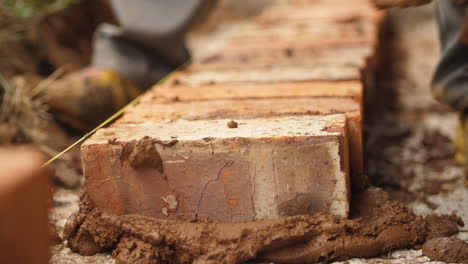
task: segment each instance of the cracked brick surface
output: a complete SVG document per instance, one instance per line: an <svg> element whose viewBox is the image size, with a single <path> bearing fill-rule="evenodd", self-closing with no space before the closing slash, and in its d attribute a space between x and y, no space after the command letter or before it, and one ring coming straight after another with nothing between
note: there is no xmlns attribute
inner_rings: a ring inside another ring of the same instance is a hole
<svg viewBox="0 0 468 264"><path fill-rule="evenodd" d="M345 116L340 114L324 116L295 116L243 119L237 119L238 128L229 128L226 124L231 119L225 119L190 121L182 120L167 124L161 123L121 124L100 131L83 145L84 172L87 177L86 188L91 198L100 209L116 214L137 213L151 216L181 219L191 219L198 217L227 221L245 221L321 211L328 211L345 216L348 212L348 177L346 121ZM170 195L176 197L171 207L165 198ZM119 139L110 143L108 139L114 136ZM137 157L127 153L139 153Z"/></svg>

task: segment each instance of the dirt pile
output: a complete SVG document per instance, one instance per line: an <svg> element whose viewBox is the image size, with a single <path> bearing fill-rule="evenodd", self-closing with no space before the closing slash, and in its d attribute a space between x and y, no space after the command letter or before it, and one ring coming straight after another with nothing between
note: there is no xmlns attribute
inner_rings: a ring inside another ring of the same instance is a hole
<svg viewBox="0 0 468 264"><path fill-rule="evenodd" d="M451 236L458 233L458 226L464 226L464 223L460 217L454 215L446 216L430 215L425 218L427 225L427 229L428 233L426 239L429 240L434 238L447 237Z"/></svg>
<svg viewBox="0 0 468 264"><path fill-rule="evenodd" d="M423 253L433 261L440 261L450 263L468 263L468 243L465 242L455 237L439 237L427 241L422 247Z"/></svg>
<svg viewBox="0 0 468 264"><path fill-rule="evenodd" d="M375 257L393 249L408 247L423 243L428 237L432 238L441 235L452 235L459 230L453 228L458 220L453 217L434 217L425 219L410 212L400 204L389 199L388 195L379 189L372 188L359 195L355 201L359 203L355 210L359 214L350 219L322 213L289 217L276 220L270 220L241 223L222 223L198 220L190 222L149 218L136 215L113 216L102 213L95 209L84 195L79 211L71 217L67 224L65 232L70 247L73 251L87 255L113 250L113 257L121 263L241 263L248 260L257 259L281 263L327 262L337 260L344 260L354 257Z"/></svg>
<svg viewBox="0 0 468 264"><path fill-rule="evenodd" d="M112 250L118 242L123 232L112 223L103 218L101 213L97 210L87 196L83 194L80 199L79 210L70 217L66 224L64 231L65 240L68 240L68 245L72 251L85 255L93 255L99 252L104 252Z"/></svg>

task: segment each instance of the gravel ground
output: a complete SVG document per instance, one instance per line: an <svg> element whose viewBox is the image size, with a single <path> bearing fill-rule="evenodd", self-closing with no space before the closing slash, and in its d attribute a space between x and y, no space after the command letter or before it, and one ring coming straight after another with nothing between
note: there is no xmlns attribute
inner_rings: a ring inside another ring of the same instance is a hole
<svg viewBox="0 0 468 264"><path fill-rule="evenodd" d="M374 113L367 113L372 117L366 127L368 173L373 183L389 191L396 199L406 202L409 208L419 215L434 214L457 214L468 224L468 199L467 178L463 167L457 166L453 158L455 150L453 145L457 124L457 113L432 99L430 92L430 80L440 54L435 22L433 15L433 6L394 11L392 17L391 57L398 58L391 65L386 77L382 77L382 84L376 88L384 91L379 99L384 107Z"/></svg>
<svg viewBox="0 0 468 264"><path fill-rule="evenodd" d="M391 30L388 54L392 61L378 80L378 96L369 103L382 105L378 109L367 112L368 118L366 127L367 141L366 153L368 173L372 183L389 191L395 199L405 202L417 214L424 215L433 213L442 214L458 214L468 225L468 196L467 181L463 169L455 164L453 160L454 149L452 143L457 120L456 114L433 100L430 94L429 87L430 78L439 56L439 49L433 15L433 6L428 7L392 11ZM80 190L69 190L58 188L54 196L54 207L51 214L51 219L56 225L60 236L66 220L71 213L76 210ZM51 263L57 264L114 263L110 255L104 254L88 257L81 256L73 253L63 245L52 246L52 256ZM422 256L421 250L400 250L375 259L355 259L345 262L336 262L349 264L372 263L431 263L427 257ZM468 240L468 232L466 228L459 235L460 239ZM196 47L204 42L198 39L192 42Z"/></svg>

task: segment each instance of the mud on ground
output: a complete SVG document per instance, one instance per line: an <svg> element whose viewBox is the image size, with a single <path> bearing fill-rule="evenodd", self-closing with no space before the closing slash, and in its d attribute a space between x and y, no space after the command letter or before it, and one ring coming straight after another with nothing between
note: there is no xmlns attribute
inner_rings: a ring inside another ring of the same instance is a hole
<svg viewBox="0 0 468 264"><path fill-rule="evenodd" d="M368 173L372 183L388 191L394 199L405 202L409 208L419 215L435 214L457 214L468 224L468 193L463 169L455 164L453 159L454 149L452 144L457 120L456 114L452 112L446 107L437 103L431 98L429 90L430 75L434 68L439 54L435 24L432 16L433 6L392 12L391 31L388 53L393 60L389 65L386 73L379 77L377 90L379 95L373 105L382 105L379 109L367 108L367 159ZM58 232L61 237L67 217L77 208L79 190L72 191L59 188L54 197L54 209L50 219L57 225ZM345 263L430 263L429 258L422 255L422 250L411 249L396 251L374 259L351 259ZM115 263L108 253L89 257L74 254L62 244L52 247L52 263ZM468 240L466 228L457 235L460 239Z"/></svg>

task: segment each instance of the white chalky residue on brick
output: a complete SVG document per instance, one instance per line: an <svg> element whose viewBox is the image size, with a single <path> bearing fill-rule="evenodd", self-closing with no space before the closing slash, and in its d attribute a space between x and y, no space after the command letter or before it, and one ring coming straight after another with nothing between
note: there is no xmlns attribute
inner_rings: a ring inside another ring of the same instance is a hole
<svg viewBox="0 0 468 264"><path fill-rule="evenodd" d="M347 172L341 170L341 162L344 157L340 157L340 146L338 142L329 142L328 152L335 164L329 164L334 168L335 173L334 175L336 180L335 189L333 195L332 194L333 199L330 206L330 213L336 215L347 217L349 212L349 207L348 192L349 192L346 179L348 174ZM345 166L346 168L349 166Z"/></svg>
<svg viewBox="0 0 468 264"><path fill-rule="evenodd" d="M177 203L177 198L174 194L170 194L164 197L164 196L161 197L164 202L168 204L168 208L169 210L173 210L177 208L178 202Z"/></svg>
<svg viewBox="0 0 468 264"><path fill-rule="evenodd" d="M255 218L258 219L272 218L272 216L276 216L279 214L276 205L276 198L275 196L277 192L276 178L271 176L271 171L275 169L271 156L273 155L271 146L263 148L255 148L250 152L251 160L255 159L257 161L250 170L250 174L253 175L254 184L253 185L255 189L253 192L254 197L253 198L255 205Z"/></svg>
<svg viewBox="0 0 468 264"><path fill-rule="evenodd" d="M161 212L166 216L170 215L169 214L169 210L176 210L178 205L177 198L174 194L170 194L164 197L164 196L161 197L164 202L167 203L168 206L161 209Z"/></svg>

